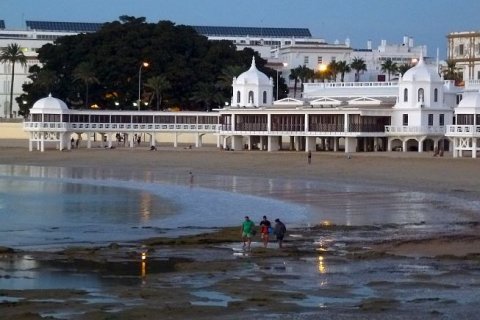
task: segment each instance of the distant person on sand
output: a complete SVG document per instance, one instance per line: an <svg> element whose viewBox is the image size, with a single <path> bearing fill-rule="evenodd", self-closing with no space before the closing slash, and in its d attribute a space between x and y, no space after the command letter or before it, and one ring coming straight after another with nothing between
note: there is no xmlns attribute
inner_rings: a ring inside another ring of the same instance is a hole
<svg viewBox="0 0 480 320"><path fill-rule="evenodd" d="M283 243L284 237L286 233L286 227L284 223L280 221L281 220L277 218L276 220L275 218L275 226L273 232L276 236L276 239L280 248L284 247L283 246Z"/></svg>
<svg viewBox="0 0 480 320"><path fill-rule="evenodd" d="M268 220L266 216L263 216L263 220L260 223L260 228L261 236L265 249L268 245L269 239L269 233L271 228L271 224L269 220Z"/></svg>
<svg viewBox="0 0 480 320"><path fill-rule="evenodd" d="M194 176L192 172L190 170L189 175L189 180L190 184L193 184L194 180Z"/></svg>
<svg viewBox="0 0 480 320"><path fill-rule="evenodd" d="M255 230L255 226L254 222L250 220L248 216L245 216L245 220L242 224L241 230L243 243L243 248L250 250L251 244L251 238L253 237Z"/></svg>
<svg viewBox="0 0 480 320"><path fill-rule="evenodd" d="M312 164L311 163L312 154L310 150L309 150L307 154L308 164Z"/></svg>

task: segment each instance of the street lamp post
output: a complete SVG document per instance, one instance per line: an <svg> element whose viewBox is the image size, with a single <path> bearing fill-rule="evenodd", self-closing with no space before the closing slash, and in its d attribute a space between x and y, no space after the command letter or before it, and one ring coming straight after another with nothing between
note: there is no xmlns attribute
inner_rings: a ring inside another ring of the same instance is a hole
<svg viewBox="0 0 480 320"><path fill-rule="evenodd" d="M140 65L139 70L139 74L138 91L138 101L137 106L138 110L140 110L141 100L141 83L142 67L148 67L149 65L149 63L147 62L142 62Z"/></svg>

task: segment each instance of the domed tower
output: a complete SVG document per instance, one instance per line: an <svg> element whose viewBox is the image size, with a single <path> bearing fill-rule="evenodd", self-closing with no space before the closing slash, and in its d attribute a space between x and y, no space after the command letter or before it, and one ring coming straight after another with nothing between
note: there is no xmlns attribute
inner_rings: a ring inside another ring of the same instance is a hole
<svg viewBox="0 0 480 320"><path fill-rule="evenodd" d="M272 105L273 97L273 79L268 77L256 68L255 57L253 57L250 69L233 79L233 94L231 104L231 106L240 107L259 107Z"/></svg>
<svg viewBox="0 0 480 320"><path fill-rule="evenodd" d="M45 149L45 143L51 142L57 144L57 149L62 150L68 145L67 140L69 136L67 130L64 120L64 115L71 113L66 105L62 100L52 97L51 94L47 97L36 101L30 110L29 119L24 122L24 127L25 131L29 132L29 150L33 151L33 143L37 142L37 148L43 152Z"/></svg>
<svg viewBox="0 0 480 320"><path fill-rule="evenodd" d="M399 83L399 98L396 107L399 108L434 108L443 107L443 88L444 82L435 68L426 64L422 55L417 64L406 72L401 79Z"/></svg>
<svg viewBox="0 0 480 320"><path fill-rule="evenodd" d="M399 88L397 101L393 109L391 121L391 125L387 130L389 150L398 149L405 151L413 151L417 150L420 152L427 151L442 150L448 148L448 142L444 138L446 126L451 124L453 119L453 105L449 106L445 100L445 82L439 74L437 69L432 65L428 65L424 60L423 56L420 56L418 63L413 67L407 71L399 81Z"/></svg>

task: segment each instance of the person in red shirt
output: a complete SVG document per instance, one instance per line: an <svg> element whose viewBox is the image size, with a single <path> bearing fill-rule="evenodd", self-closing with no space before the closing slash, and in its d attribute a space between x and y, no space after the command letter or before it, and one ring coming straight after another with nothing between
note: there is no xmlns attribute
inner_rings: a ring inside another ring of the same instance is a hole
<svg viewBox="0 0 480 320"><path fill-rule="evenodd" d="M263 216L263 220L260 223L261 231L260 229L261 234L261 238L262 238L265 249L268 245L269 239L269 234L271 230L271 224L269 220L268 220L266 216Z"/></svg>

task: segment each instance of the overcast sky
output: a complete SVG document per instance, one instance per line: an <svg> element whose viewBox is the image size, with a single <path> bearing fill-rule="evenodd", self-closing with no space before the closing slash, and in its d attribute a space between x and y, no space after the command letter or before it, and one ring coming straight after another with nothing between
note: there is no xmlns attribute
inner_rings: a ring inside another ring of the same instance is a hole
<svg viewBox="0 0 480 320"><path fill-rule="evenodd" d="M354 48L365 48L368 40L372 40L375 48L383 38L389 43L401 43L404 35L413 37L416 44L428 45L428 55L435 56L438 47L442 59L446 54L446 36L448 32L465 31L480 31L480 0L294 0L69 0L0 0L0 20L4 20L8 29L19 29L25 28L24 20L84 22L103 22L117 20L120 15L128 15L138 17L146 17L148 22L156 22L160 20L170 20L178 24L221 26L288 27L308 28L314 37L322 38L332 43L337 39L342 42L349 37Z"/></svg>

